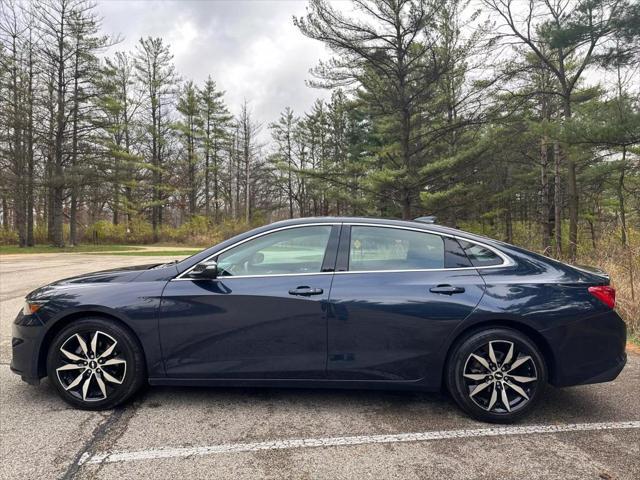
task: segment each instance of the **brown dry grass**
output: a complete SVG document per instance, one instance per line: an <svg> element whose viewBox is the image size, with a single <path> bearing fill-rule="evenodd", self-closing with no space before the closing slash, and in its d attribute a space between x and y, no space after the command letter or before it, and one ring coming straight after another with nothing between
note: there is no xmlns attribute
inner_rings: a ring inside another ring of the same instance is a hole
<svg viewBox="0 0 640 480"><path fill-rule="evenodd" d="M597 248L579 252L576 263L596 266L607 272L611 278L611 284L616 290L616 298L617 310L625 320L628 326L630 337L640 336L640 232L632 229L629 233L629 242L627 246L622 246L618 238L610 236L601 240Z"/></svg>
<svg viewBox="0 0 640 480"><path fill-rule="evenodd" d="M628 341L626 347L626 352L630 354L639 355L640 355L640 346L636 343L631 342L633 341Z"/></svg>
<svg viewBox="0 0 640 480"><path fill-rule="evenodd" d="M616 309L627 324L629 337L632 342L640 343L640 231L633 229L629 230L628 243L624 247L613 229L598 239L595 249L590 241L579 246L576 260L572 263L567 259L562 259L570 263L597 267L608 273L611 279L611 284L616 290Z"/></svg>

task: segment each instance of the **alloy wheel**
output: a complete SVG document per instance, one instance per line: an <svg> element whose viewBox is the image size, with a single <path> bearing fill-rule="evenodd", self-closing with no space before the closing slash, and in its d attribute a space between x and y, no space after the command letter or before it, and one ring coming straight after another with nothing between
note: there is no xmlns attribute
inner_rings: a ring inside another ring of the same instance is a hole
<svg viewBox="0 0 640 480"><path fill-rule="evenodd" d="M533 396L538 383L538 375L534 361L529 352L510 341L504 340L494 340L476 349L466 360L463 372L463 376L469 398L477 405L486 411L493 413L511 413L519 410L525 406Z"/></svg>
<svg viewBox="0 0 640 480"><path fill-rule="evenodd" d="M55 369L58 380L64 389L75 397L86 402L94 402L106 400L108 396L124 382L127 371L127 362L119 350L117 340L104 332L97 330L92 332L75 333L65 340L59 348L59 366Z"/></svg>

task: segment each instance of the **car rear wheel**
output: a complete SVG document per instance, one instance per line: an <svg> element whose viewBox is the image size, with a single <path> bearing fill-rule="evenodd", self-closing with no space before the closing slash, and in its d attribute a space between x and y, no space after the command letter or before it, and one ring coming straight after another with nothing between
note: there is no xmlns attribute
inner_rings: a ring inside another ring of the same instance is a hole
<svg viewBox="0 0 640 480"><path fill-rule="evenodd" d="M73 322L57 334L50 346L47 361L48 376L61 397L74 407L89 410L100 410L113 408L131 398L143 386L145 375L145 369L143 353L136 340L126 329L115 323L102 318L85 318Z"/></svg>
<svg viewBox="0 0 640 480"><path fill-rule="evenodd" d="M534 343L519 331L503 328L493 328L477 332L465 338L455 346L448 363L448 369L446 378L448 390L460 407L474 418L484 421L499 423L508 423L516 421L529 413L539 399L547 380L547 372L543 357Z"/></svg>

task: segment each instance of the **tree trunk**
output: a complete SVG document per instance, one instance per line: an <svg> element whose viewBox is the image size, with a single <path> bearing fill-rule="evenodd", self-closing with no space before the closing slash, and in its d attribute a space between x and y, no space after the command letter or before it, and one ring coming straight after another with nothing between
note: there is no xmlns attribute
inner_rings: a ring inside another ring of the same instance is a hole
<svg viewBox="0 0 640 480"><path fill-rule="evenodd" d="M128 157L130 154L130 142L129 125L130 121L128 112L129 110L127 88L127 83L124 79L122 83L123 105L124 135L125 147L125 151ZM126 214L127 228L128 233L132 219L132 204L133 200L132 195L132 190L130 183L132 179L128 176L125 188L125 204L124 206ZM132 173L130 165L127 164L126 169L127 173Z"/></svg>
<svg viewBox="0 0 640 480"><path fill-rule="evenodd" d="M33 85L34 74L33 69L33 55L32 28L29 31L29 57L28 92L27 135L27 158L28 166L27 193L26 244L30 247L34 246L34 205L35 201L34 196L34 176L35 172L34 157L34 136L33 113L34 106Z"/></svg>
<svg viewBox="0 0 640 480"><path fill-rule="evenodd" d="M249 126L247 123L245 126L244 150L245 164L245 222L248 224L250 221L250 217L251 213L250 208L250 144L250 137Z"/></svg>
<svg viewBox="0 0 640 480"><path fill-rule="evenodd" d="M56 117L54 96L55 70L51 69L48 87L48 112L49 116L48 120L47 145L47 150L45 162L45 176L46 180L45 201L45 215L47 230L47 240L53 244L53 186L53 181L55 158L55 135Z"/></svg>
<svg viewBox="0 0 640 480"><path fill-rule="evenodd" d="M567 184L568 196L569 218L569 256L571 260L575 260L577 248L578 234L577 232L579 200L578 195L576 173L576 165L573 159L571 158L567 149L564 153L567 158ZM564 114L566 122L570 121L572 116L571 105L571 100L569 94L565 94Z"/></svg>
<svg viewBox="0 0 640 480"><path fill-rule="evenodd" d="M205 143L206 141L205 150L205 177L204 182L205 192L205 216L209 222L210 216L210 134L211 136L210 127L210 123L209 114L207 114L206 134Z"/></svg>
<svg viewBox="0 0 640 480"><path fill-rule="evenodd" d="M513 243L513 221L512 217L511 205L509 201L507 201L505 211L505 223L506 243Z"/></svg>
<svg viewBox="0 0 640 480"><path fill-rule="evenodd" d="M288 192L289 214L289 218L292 219L294 218L294 197L293 190L292 173L293 163L292 156L291 133L291 127L290 122L287 126L287 157L288 169L287 174L288 176L287 180Z"/></svg>
<svg viewBox="0 0 640 480"><path fill-rule="evenodd" d="M577 235L578 213L578 197L576 175L576 163L570 159L567 162L568 199L569 213L569 256L571 260L575 260L577 249L578 233Z"/></svg>
<svg viewBox="0 0 640 480"><path fill-rule="evenodd" d="M238 219L240 214L240 188L241 184L240 180L241 176L241 160L239 150L240 145L238 143L238 147L236 152L235 167L235 198L234 215L234 219Z"/></svg>
<svg viewBox="0 0 640 480"><path fill-rule="evenodd" d="M410 220L412 219L411 210L412 205L411 204L411 197L409 192L406 192L404 198L403 197L402 210L402 219L405 220Z"/></svg>
<svg viewBox="0 0 640 480"><path fill-rule="evenodd" d="M624 190L624 182L626 166L626 146L623 147L621 169L619 179L617 186L617 192L619 204L619 208L621 225L621 241L623 246L627 246L626 219L625 205Z"/></svg>
<svg viewBox="0 0 640 480"><path fill-rule="evenodd" d="M77 222L78 200L77 187L73 187L72 191L69 214L69 225L70 223L69 238L70 244L74 246L78 244L77 239Z"/></svg>
<svg viewBox="0 0 640 480"><path fill-rule="evenodd" d="M53 225L52 234L54 246L60 247L64 247L64 234L63 230L64 216L63 212L64 192L64 176L63 157L64 137L66 120L65 119L65 81L64 77L65 69L65 29L64 31L66 14L63 6L63 10L59 13L61 18L58 44L57 73L57 103L55 140L52 195L52 215Z"/></svg>
<svg viewBox="0 0 640 480"><path fill-rule="evenodd" d="M213 183L214 189L213 193L214 201L214 219L215 223L219 223L219 186L218 165L217 138L214 144L213 161L213 176L214 178Z"/></svg>
<svg viewBox="0 0 640 480"><path fill-rule="evenodd" d="M559 258L562 256L562 215L561 164L561 148L559 142L555 140L554 145L554 218L555 240L555 256Z"/></svg>
<svg viewBox="0 0 640 480"><path fill-rule="evenodd" d="M594 223L592 219L589 219L588 221L591 237L593 250L596 250L597 246L596 232Z"/></svg>
<svg viewBox="0 0 640 480"><path fill-rule="evenodd" d="M545 254L549 254L551 247L551 232L552 226L550 220L549 188L548 167L548 140L544 136L541 140L540 152L541 164L541 208L542 240L542 247Z"/></svg>
<svg viewBox="0 0 640 480"><path fill-rule="evenodd" d="M119 216L120 194L120 183L121 179L120 166L120 161L117 154L114 159L114 173L113 192L112 217L114 226L119 224ZM120 150L119 140L116 147Z"/></svg>
<svg viewBox="0 0 640 480"><path fill-rule="evenodd" d="M26 236L26 245L30 247L34 246L35 242L34 237L34 168L33 145L33 131L31 127L30 129L28 143L28 172L27 189Z"/></svg>
<svg viewBox="0 0 640 480"><path fill-rule="evenodd" d="M164 180L163 169L163 142L162 119L162 110L161 95L158 98L158 170L157 197L158 201L157 216L157 222L158 230L155 236L157 242L159 239L159 231L162 227L164 219L164 214L163 203L164 199L163 184Z"/></svg>
<svg viewBox="0 0 640 480"><path fill-rule="evenodd" d="M154 93L151 97L152 109L151 107L152 119L152 164L154 168L152 175L152 221L153 241L154 243L158 242L159 236L158 232L159 224L159 173L158 144L158 121L157 117L158 113L158 101Z"/></svg>
<svg viewBox="0 0 640 480"><path fill-rule="evenodd" d="M9 140L9 155L13 162L13 172L15 176L14 211L14 216L15 228L18 232L19 244L20 248L26 246L26 213L25 182L23 136L22 113L20 110L21 101L19 96L18 73L18 65L19 61L17 47L17 37L18 33L14 32L11 36L12 40L11 75L11 84L12 96L11 103L11 118L12 142Z"/></svg>
<svg viewBox="0 0 640 480"><path fill-rule="evenodd" d="M49 242L53 244L53 227L54 223L53 218L53 206L54 202L53 197L53 181L54 159L53 149L50 144L50 155L47 161L46 171L47 178L46 201L46 211L47 233L47 238Z"/></svg>
<svg viewBox="0 0 640 480"><path fill-rule="evenodd" d="M64 233L63 229L64 219L63 205L64 199L64 189L61 185L63 175L63 171L61 166L56 165L55 170L55 175L54 186L52 194L52 213L53 229L52 233L53 237L53 245L57 247L64 247Z"/></svg>
<svg viewBox="0 0 640 480"><path fill-rule="evenodd" d="M9 220L9 212L7 198L4 194L2 197L2 226L4 230L8 230L10 225Z"/></svg>
<svg viewBox="0 0 640 480"><path fill-rule="evenodd" d="M71 200L70 216L69 220L70 226L70 236L69 240L71 245L77 245L77 221L78 199L78 174L77 170L78 146L78 121L79 99L79 40L76 45L74 71L73 102L72 133L71 167L72 171Z"/></svg>

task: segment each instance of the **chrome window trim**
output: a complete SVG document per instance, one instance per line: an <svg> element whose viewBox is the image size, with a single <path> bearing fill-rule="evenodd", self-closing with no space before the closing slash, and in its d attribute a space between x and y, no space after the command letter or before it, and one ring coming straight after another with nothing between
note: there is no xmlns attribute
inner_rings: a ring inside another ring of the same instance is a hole
<svg viewBox="0 0 640 480"><path fill-rule="evenodd" d="M493 247L482 242L457 235L431 230L427 228L419 228L403 226L357 222L346 222L322 223L315 223L292 225L281 227L263 232L247 238L216 252L179 275L170 281L201 281L205 279L184 278L195 266L246 242L274 232L295 228L314 226L333 226L337 225L377 227L407 230L447 237L472 243L488 249L497 255L503 260L502 264L489 266L424 269L371 270L361 271L319 272L263 275L247 275L227 276L214 279L206 279L209 281L213 280L217 281L244 278L294 277L299 276L336 275L374 273L396 273L419 272L479 270L510 267L515 265L514 261L507 255Z"/></svg>
<svg viewBox="0 0 640 480"><path fill-rule="evenodd" d="M340 222L325 222L321 223L315 223L291 225L277 228L262 232L235 243L214 253L208 257L197 263L170 281L180 281L184 280L193 281L200 281L205 279L183 278L183 276L187 275L199 264L209 260L229 250L245 243L251 240L273 233L284 230L313 226L330 226L341 225ZM331 274L334 272L313 272L305 274L295 273L283 274L261 275L244 275L221 277L225 279L236 278L259 278L281 276L300 276L324 274ZM209 280L219 280L217 279L206 279Z"/></svg>

